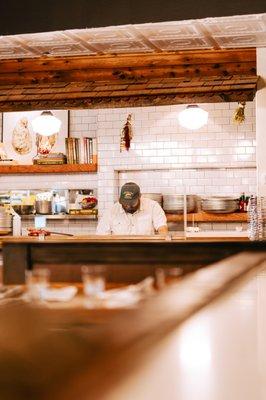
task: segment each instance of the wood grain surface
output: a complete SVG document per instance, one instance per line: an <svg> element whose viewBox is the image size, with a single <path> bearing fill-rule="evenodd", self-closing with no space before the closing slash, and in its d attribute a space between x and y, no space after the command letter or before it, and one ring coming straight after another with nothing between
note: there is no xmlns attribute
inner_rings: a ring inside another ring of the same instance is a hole
<svg viewBox="0 0 266 400"><path fill-rule="evenodd" d="M61 165L0 165L0 174L39 174L60 173L62 174L67 173L82 173L97 172L97 164L63 164Z"/></svg>

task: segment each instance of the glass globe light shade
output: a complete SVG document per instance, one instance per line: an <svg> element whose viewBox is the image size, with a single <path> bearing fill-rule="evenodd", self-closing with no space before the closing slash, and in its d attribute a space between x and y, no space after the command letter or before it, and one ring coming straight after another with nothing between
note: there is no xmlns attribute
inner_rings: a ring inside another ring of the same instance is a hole
<svg viewBox="0 0 266 400"><path fill-rule="evenodd" d="M51 111L43 111L40 116L36 117L33 121L32 119L32 125L34 132L39 134L43 136L50 136L54 134L59 132L61 125L61 121L53 115Z"/></svg>
<svg viewBox="0 0 266 400"><path fill-rule="evenodd" d="M208 120L208 112L204 110L197 105L188 105L185 110L179 113L178 117L180 125L186 128L191 130L195 130L200 128L206 124Z"/></svg>

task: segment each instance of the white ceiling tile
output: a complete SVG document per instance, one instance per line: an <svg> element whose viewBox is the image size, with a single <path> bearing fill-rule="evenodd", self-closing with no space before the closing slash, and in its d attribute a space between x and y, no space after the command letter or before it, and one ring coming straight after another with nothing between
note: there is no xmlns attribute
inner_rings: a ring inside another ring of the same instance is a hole
<svg viewBox="0 0 266 400"><path fill-rule="evenodd" d="M18 46L11 46L7 47L3 46L0 45L0 59L19 58L25 58L36 57L36 54L26 50Z"/></svg>
<svg viewBox="0 0 266 400"><path fill-rule="evenodd" d="M173 22L155 23L151 24L135 25L134 28L150 40L162 40L160 39L167 40L176 39L186 37L196 37L200 35L197 29L193 24L194 20L189 21Z"/></svg>
<svg viewBox="0 0 266 400"><path fill-rule="evenodd" d="M145 52L149 52L154 51L153 48L152 48L141 41L136 41L126 40L128 41L103 42L103 43L96 42L92 42L88 43L90 44L95 48L104 53L124 53Z"/></svg>
<svg viewBox="0 0 266 400"><path fill-rule="evenodd" d="M25 48L16 40L9 36L1 36L0 39L0 58L2 59L15 58L19 58L36 56L36 53L34 53L29 49Z"/></svg>
<svg viewBox="0 0 266 400"><path fill-rule="evenodd" d="M52 45L56 44L56 45L60 44L73 43L73 39L70 38L64 35L63 32L58 31L56 32L46 32L34 34L29 34L17 35L21 40L29 46L43 46Z"/></svg>
<svg viewBox="0 0 266 400"><path fill-rule="evenodd" d="M121 27L103 28L88 30L83 30L75 31L75 35L76 35L85 43L101 52L106 53L123 52L127 53L132 52L149 52L154 50L148 45L140 38L126 26L127 27Z"/></svg>
<svg viewBox="0 0 266 400"><path fill-rule="evenodd" d="M266 46L266 33L261 33L263 34L254 34L238 36L229 36L225 37L219 36L215 37L215 39L218 43L221 48L230 48L251 47L262 47Z"/></svg>
<svg viewBox="0 0 266 400"><path fill-rule="evenodd" d="M174 39L162 40L151 40L152 43L162 50L169 51L187 50L196 49L210 49L213 47L212 46L207 39L200 37L202 38L191 38L187 37L187 38L183 37L185 38Z"/></svg>
<svg viewBox="0 0 266 400"><path fill-rule="evenodd" d="M66 31L50 32L9 36L0 37L0 59L11 58L37 57L44 54L54 56L83 55L118 53L129 53L140 52L145 53L157 51L172 51L206 49L217 48L217 45L223 48L257 47L266 46L266 13L262 14L215 18L208 18L200 20L193 20L118 26L88 29L79 29Z"/></svg>
<svg viewBox="0 0 266 400"><path fill-rule="evenodd" d="M202 21L203 24L213 36L224 36L241 35L255 33L262 33L266 31L266 17L264 13L260 15L252 15L238 16L218 18L209 18Z"/></svg>

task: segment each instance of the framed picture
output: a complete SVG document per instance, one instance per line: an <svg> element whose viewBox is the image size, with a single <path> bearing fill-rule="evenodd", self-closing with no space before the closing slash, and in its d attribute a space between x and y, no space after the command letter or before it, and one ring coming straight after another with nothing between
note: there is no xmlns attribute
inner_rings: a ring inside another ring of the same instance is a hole
<svg viewBox="0 0 266 400"><path fill-rule="evenodd" d="M65 140L68 136L68 130L69 110L51 110L54 116L60 119L62 123L58 134L49 137L37 135L33 130L31 122L35 118L40 115L42 111L11 112L3 113L2 130L2 140L7 157L16 161L20 164L33 164L33 159L38 153L38 149L40 145L40 139L49 140L49 152L56 153L60 152L65 154Z"/></svg>

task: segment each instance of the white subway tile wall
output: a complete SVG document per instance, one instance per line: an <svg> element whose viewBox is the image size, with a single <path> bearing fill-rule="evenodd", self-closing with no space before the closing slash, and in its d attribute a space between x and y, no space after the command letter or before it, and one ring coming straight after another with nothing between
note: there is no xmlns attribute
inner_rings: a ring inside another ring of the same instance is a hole
<svg viewBox="0 0 266 400"><path fill-rule="evenodd" d="M238 196L243 191L249 194L256 192L256 177L255 106L254 102L247 102L246 107L246 119L243 125L235 125L232 121L233 113L239 104L235 103L201 104L203 108L209 112L209 120L208 125L196 131L189 131L179 125L177 115L185 106L149 107L105 110L95 111L98 115L99 167L98 177L99 197L99 208L100 214L114 202L117 198L120 186L127 181L134 181L139 184L143 192L178 193L186 192L201 195L233 195ZM134 135L129 151L120 152L119 147L121 129L129 112L133 117L133 129Z"/></svg>
<svg viewBox="0 0 266 400"><path fill-rule="evenodd" d="M98 187L99 214L112 205L118 196L119 187L125 182L132 180L139 184L143 192L180 193L185 189L187 193L202 195L239 195L242 191L248 194L256 192L256 146L255 123L255 102L247 102L245 111L246 119L242 125L235 125L232 121L233 112L239 104L235 103L200 104L209 114L209 121L206 126L196 131L189 131L178 124L178 113L184 109L185 105L112 109L86 110L70 111L70 135L76 137L98 137L98 173L88 174L40 175L18 176L0 176L0 190L26 188L32 189L43 188L82 189ZM133 137L130 150L120 152L120 134L129 112L133 118ZM92 225L91 221L85 224L78 222L73 229L79 229L79 233L87 233Z"/></svg>
<svg viewBox="0 0 266 400"><path fill-rule="evenodd" d="M60 233L66 233L76 235L87 235L94 234L97 226L97 222L85 220L81 221L69 220L57 220L59 221L51 220L46 220L46 226L47 230ZM27 235L28 233L27 228L31 228L34 227L34 220L23 220L22 223L22 234Z"/></svg>

